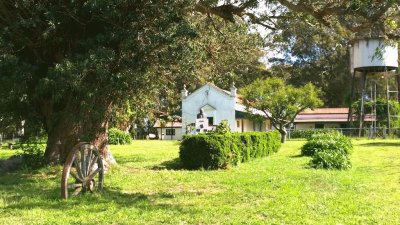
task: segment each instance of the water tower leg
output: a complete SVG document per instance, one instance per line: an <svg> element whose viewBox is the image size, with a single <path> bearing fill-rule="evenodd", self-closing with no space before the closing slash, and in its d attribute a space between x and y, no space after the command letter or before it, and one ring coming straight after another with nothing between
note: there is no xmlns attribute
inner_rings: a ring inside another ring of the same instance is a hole
<svg viewBox="0 0 400 225"><path fill-rule="evenodd" d="M351 87L351 91L349 104L348 121L347 119L348 124L348 128L352 128L353 126L353 112L352 105L354 98L355 81L355 76L356 72L354 71L353 70L352 76ZM351 129L350 132L351 134Z"/></svg>
<svg viewBox="0 0 400 225"><path fill-rule="evenodd" d="M364 98L366 87L366 77L367 73L364 71L362 75L362 83L361 100L360 114L359 123L359 137L361 137L363 124L364 120Z"/></svg>
<svg viewBox="0 0 400 225"><path fill-rule="evenodd" d="M398 74L396 75L397 85L397 99L400 104L400 74Z"/></svg>
<svg viewBox="0 0 400 225"><path fill-rule="evenodd" d="M390 109L390 101L389 103L390 98L390 94L389 79L387 75L386 78L386 95L387 111L387 119L388 133L390 134L391 125L391 121L389 120L391 120Z"/></svg>

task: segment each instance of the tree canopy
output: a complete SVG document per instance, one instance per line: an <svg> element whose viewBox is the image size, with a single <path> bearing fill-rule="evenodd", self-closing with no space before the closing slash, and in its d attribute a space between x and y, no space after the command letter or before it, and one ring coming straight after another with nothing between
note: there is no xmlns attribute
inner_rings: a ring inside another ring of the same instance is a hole
<svg viewBox="0 0 400 225"><path fill-rule="evenodd" d="M397 41L400 36L400 29L398 25L400 21L399 11L400 3L394 0L356 0L352 1L316 0L277 0L273 1L267 0L242 0L240 1L199 1L198 5L203 6L203 13L207 13L222 17L229 21L234 22L244 20L251 24L260 25L267 29L268 36L267 47L276 53L272 60L271 76L284 78L294 85L302 85L310 81L326 93L324 100L327 106L346 106L350 87L348 46L355 40L361 38L381 37L389 41ZM400 78L397 84L400 88Z"/></svg>
<svg viewBox="0 0 400 225"><path fill-rule="evenodd" d="M322 90L325 94L323 99L326 106L337 107L346 105L346 101L350 91L350 85L351 80L349 63L348 40L325 27L316 23L315 19L310 16L304 15L298 16L283 21L279 21L279 26L283 29L280 33L275 35L272 42L268 44L269 48L282 53L270 58L272 76L284 77L291 84L298 86L311 82Z"/></svg>
<svg viewBox="0 0 400 225"><path fill-rule="evenodd" d="M18 1L2 1L0 9L0 46L1 94L0 107L4 116L11 115L27 121L27 125L40 120L48 136L46 155L50 161L56 161L59 156L64 157L78 139L89 140L103 140L96 143L100 150L106 143L105 131L113 106L124 104L127 98L136 101L145 101L167 81L191 75L184 70L173 74L168 72L192 49L185 42L197 34L187 18L191 1L72 1L66 2L28 1L20 0ZM57 148L56 143L62 143Z"/></svg>
<svg viewBox="0 0 400 225"><path fill-rule="evenodd" d="M229 0L221 2L216 0L206 0L197 2L196 9L201 12L213 14L223 18L234 23L235 17L246 18L249 22L262 25L268 29L275 30L279 29L275 22L280 19L286 19L288 15L282 15L282 12L292 11L295 14L300 13L312 16L319 23L333 30L337 33L352 38L359 36L374 36L378 35L393 39L400 39L400 30L398 26L400 16L399 11L400 3L395 0L354 0L350 1L342 0L264 0ZM260 13L260 8L267 8Z"/></svg>
<svg viewBox="0 0 400 225"><path fill-rule="evenodd" d="M297 88L291 85L287 85L283 79L275 78L269 78L264 80L259 79L242 89L241 92L245 100L245 104L248 109L253 108L260 110L268 117L272 124L281 134L281 140L284 144L286 136L286 127L293 122L298 113L308 108L313 109L322 105L323 103L320 98L321 94L321 91L313 85L309 83L301 87Z"/></svg>

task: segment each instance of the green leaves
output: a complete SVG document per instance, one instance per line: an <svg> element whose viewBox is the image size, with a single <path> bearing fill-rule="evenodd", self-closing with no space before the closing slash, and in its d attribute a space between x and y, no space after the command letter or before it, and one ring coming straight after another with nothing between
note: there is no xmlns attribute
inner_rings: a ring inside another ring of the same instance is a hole
<svg viewBox="0 0 400 225"><path fill-rule="evenodd" d="M147 106L149 101L153 101L163 87L163 83L167 80L174 85L182 77L170 75L172 68L181 62L189 52L185 47L190 39L194 37L193 27L188 18L192 2L188 0L172 1L110 0L112 1L80 1L58 2L6 1L1 3L0 16L0 68L1 73L0 96L4 96L0 101L0 117L12 114L19 119L28 117L39 118L48 132L57 132L59 120L67 120L76 126L71 133L79 131L85 122L91 128L101 119L107 119L107 112L116 106L123 107L128 99L134 104L133 110ZM191 76L186 71L182 69L182 75ZM24 95L24 103L18 100ZM81 132L89 133L93 131L86 130Z"/></svg>
<svg viewBox="0 0 400 225"><path fill-rule="evenodd" d="M216 126L215 133L218 134L226 134L231 133L230 125L229 124L227 120L223 120Z"/></svg>
<svg viewBox="0 0 400 225"><path fill-rule="evenodd" d="M311 165L316 168L337 169L347 169L351 168L350 154L352 153L353 146L349 138L344 136L337 132L333 132L326 134L318 134L312 135L308 141L301 149L301 155L306 156L312 156Z"/></svg>
<svg viewBox="0 0 400 225"><path fill-rule="evenodd" d="M322 101L319 98L322 94L320 90L311 84L308 84L302 87L298 88L285 84L284 80L279 78L268 78L264 80L257 80L252 83L241 90L241 92L245 100L245 104L248 109L253 108L263 111L266 116L270 119L271 123L281 134L282 138L282 142L285 142L286 132L286 126L292 123L297 114L307 108L314 108L322 105Z"/></svg>
<svg viewBox="0 0 400 225"><path fill-rule="evenodd" d="M108 138L109 144L118 145L123 145L130 144L132 140L132 139L129 133L122 131L116 128L111 128L110 130L109 128Z"/></svg>
<svg viewBox="0 0 400 225"><path fill-rule="evenodd" d="M207 169L225 169L243 162L249 161L253 158L265 157L278 151L281 145L279 138L279 133L276 131L272 131L268 132L248 132L242 133L208 134L186 135L181 143L179 155L183 165L185 168L194 169L202 168Z"/></svg>
<svg viewBox="0 0 400 225"><path fill-rule="evenodd" d="M277 127L285 126L292 121L299 112L307 108L314 108L322 105L322 101L320 99L321 91L312 84L308 84L302 87L298 88L285 84L284 80L277 78L269 78L264 80L257 80L243 89L241 91L248 107L252 107L260 110L264 110L272 114L273 121L278 121L273 125Z"/></svg>

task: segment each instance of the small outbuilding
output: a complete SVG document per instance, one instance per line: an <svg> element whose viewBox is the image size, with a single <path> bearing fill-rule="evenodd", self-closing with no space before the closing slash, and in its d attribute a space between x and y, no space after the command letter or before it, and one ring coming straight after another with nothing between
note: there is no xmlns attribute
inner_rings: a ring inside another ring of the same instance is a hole
<svg viewBox="0 0 400 225"><path fill-rule="evenodd" d="M158 139L163 140L180 140L182 137L183 136L182 131L182 122L166 122L165 124L161 124L159 119L158 119L154 125L154 129L155 127L157 131L157 135Z"/></svg>

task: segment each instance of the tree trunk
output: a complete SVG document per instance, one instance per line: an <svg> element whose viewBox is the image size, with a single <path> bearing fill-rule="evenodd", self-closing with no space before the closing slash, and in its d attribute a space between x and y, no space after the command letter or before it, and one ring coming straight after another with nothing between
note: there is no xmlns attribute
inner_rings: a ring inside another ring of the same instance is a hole
<svg viewBox="0 0 400 225"><path fill-rule="evenodd" d="M171 133L170 137L171 135L171 140L173 140L173 134L172 129L173 131L173 126L174 122L172 120L171 122Z"/></svg>
<svg viewBox="0 0 400 225"><path fill-rule="evenodd" d="M285 127L284 127L279 130L279 131L281 135L281 143L285 143L286 141L287 132Z"/></svg>
<svg viewBox="0 0 400 225"><path fill-rule="evenodd" d="M52 114L52 118L46 120L46 124L48 137L47 146L45 152L45 158L49 164L63 164L69 153L75 145L81 141L89 142L95 145L102 156L105 163L106 167L111 163L116 163L109 150L108 141L108 123L110 107L105 107L108 109L103 111L105 113L99 113L94 116L87 112L85 116L79 116L82 112L58 114L58 118Z"/></svg>
<svg viewBox="0 0 400 225"><path fill-rule="evenodd" d="M131 127L132 126L131 121L124 121L126 122L121 122L118 127L119 129L128 133L129 133L129 131Z"/></svg>
<svg viewBox="0 0 400 225"><path fill-rule="evenodd" d="M400 103L400 75L395 76L397 77L397 88L398 94L397 92L398 96L398 103Z"/></svg>
<svg viewBox="0 0 400 225"><path fill-rule="evenodd" d="M64 121L59 124L56 129L52 132L48 134L48 138L47 145L45 153L45 156L49 164L58 164L63 163L71 150L78 142L83 141L87 141L93 143L99 151L107 165L110 164L115 163L115 161L111 154L109 150L107 129L108 130L108 121L103 121L98 127L102 129L96 129L97 131L93 129L84 129L80 127L88 127L84 125L68 124L68 121ZM88 139L84 138L88 135L94 137Z"/></svg>

